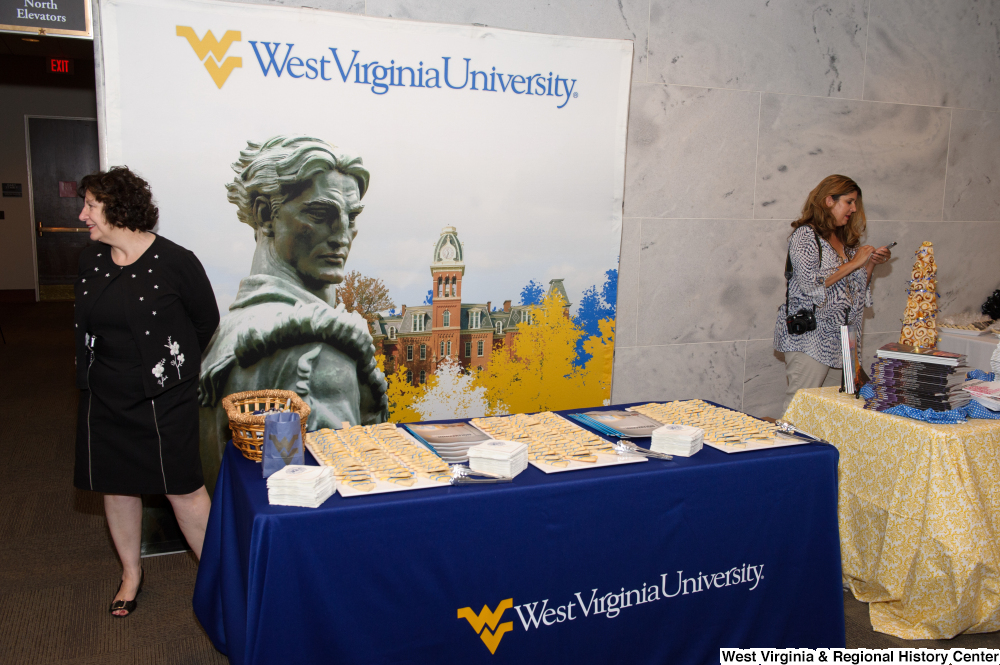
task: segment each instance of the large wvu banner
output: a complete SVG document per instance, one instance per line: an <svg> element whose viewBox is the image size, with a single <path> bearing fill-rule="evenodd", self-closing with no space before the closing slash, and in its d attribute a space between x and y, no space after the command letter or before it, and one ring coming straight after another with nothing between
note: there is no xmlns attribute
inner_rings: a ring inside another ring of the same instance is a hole
<svg viewBox="0 0 1000 665"><path fill-rule="evenodd" d="M549 36L468 26L450 26L345 15L317 10L177 0L110 0L99 3L103 164L126 164L149 180L160 209L160 233L197 253L212 281L225 320L204 357L200 388L203 407L216 410L220 397L236 390L271 387L297 390L313 407L309 428L383 420L405 421L599 405L610 397L632 42Z"/></svg>

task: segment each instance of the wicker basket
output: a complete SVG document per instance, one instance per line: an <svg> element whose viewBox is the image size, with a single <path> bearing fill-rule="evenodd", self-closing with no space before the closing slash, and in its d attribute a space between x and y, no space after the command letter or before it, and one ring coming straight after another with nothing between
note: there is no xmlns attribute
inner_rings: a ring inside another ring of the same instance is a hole
<svg viewBox="0 0 1000 665"><path fill-rule="evenodd" d="M266 415L254 415L253 411L276 409L283 409L290 398L289 410L300 414L302 435L304 443L310 408L295 392L282 390L269 389L234 393L223 398L222 403L228 415L233 443L248 460L261 461L263 456L262 451Z"/></svg>

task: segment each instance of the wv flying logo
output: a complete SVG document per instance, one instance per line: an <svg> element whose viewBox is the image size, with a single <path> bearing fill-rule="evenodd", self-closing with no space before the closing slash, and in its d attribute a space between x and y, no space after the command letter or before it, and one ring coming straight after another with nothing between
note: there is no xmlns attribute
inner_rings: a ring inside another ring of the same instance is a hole
<svg viewBox="0 0 1000 665"><path fill-rule="evenodd" d="M480 637L492 654L494 654L504 634L513 630L513 622L507 622L497 625L500 619L506 610L513 607L513 599L509 598L500 602L495 611L491 611L485 604L477 616L470 607L461 608L457 612L457 618L466 619L474 630Z"/></svg>
<svg viewBox="0 0 1000 665"><path fill-rule="evenodd" d="M233 42L241 40L241 31L227 30L219 42L209 29L200 40L191 26L176 26L176 35L187 39L199 60L203 62L206 69L219 89L221 89L235 67L242 67L242 57L234 56L223 59L226 53Z"/></svg>

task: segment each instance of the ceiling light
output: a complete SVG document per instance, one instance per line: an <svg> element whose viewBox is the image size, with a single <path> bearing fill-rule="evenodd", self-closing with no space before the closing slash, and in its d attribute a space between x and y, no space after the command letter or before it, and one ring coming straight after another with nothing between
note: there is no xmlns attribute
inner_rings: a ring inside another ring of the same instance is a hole
<svg viewBox="0 0 1000 665"><path fill-rule="evenodd" d="M37 43L41 40L38 39L30 38L22 38L22 40L26 42Z"/></svg>

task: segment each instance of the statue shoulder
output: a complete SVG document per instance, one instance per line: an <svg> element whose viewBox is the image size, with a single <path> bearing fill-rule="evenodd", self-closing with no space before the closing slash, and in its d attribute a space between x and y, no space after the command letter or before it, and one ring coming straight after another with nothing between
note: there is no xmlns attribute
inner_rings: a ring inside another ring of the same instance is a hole
<svg viewBox="0 0 1000 665"><path fill-rule="evenodd" d="M364 362L374 356L374 345L365 319L359 315L321 302L289 304L281 303L269 303L256 306L237 331L233 350L239 364L245 367L253 364L276 350L312 341L320 341L339 349L357 361Z"/></svg>
<svg viewBox="0 0 1000 665"><path fill-rule="evenodd" d="M356 372L357 363L342 351L320 341L312 341L278 349L254 363L247 365L238 364L231 369L225 388L225 393L268 388L294 391L304 398L311 396L325 399L339 391L345 391L353 395L357 394L358 378Z"/></svg>
<svg viewBox="0 0 1000 665"><path fill-rule="evenodd" d="M263 387L294 391L311 406L309 428L338 427L344 420L354 424L367 424L384 421L385 417L379 418L384 394L378 382L360 372L357 362L341 350L323 342L315 341L280 349L249 367L234 366L228 377L223 394L258 389Z"/></svg>
<svg viewBox="0 0 1000 665"><path fill-rule="evenodd" d="M337 352L330 359L343 356L344 364L356 373L350 382L362 390L363 401L384 417L387 383L375 360L375 350L366 320L359 315L320 301L291 303L284 299L259 301L251 306L236 309L223 318L218 332L205 353L199 387L200 404L211 407L226 393L272 386L291 390L290 384L299 385L305 381L300 375L307 365L312 366L317 357L308 355L313 352L325 354L323 346ZM239 370L239 380L230 380L230 374ZM305 379L307 388L313 379Z"/></svg>

